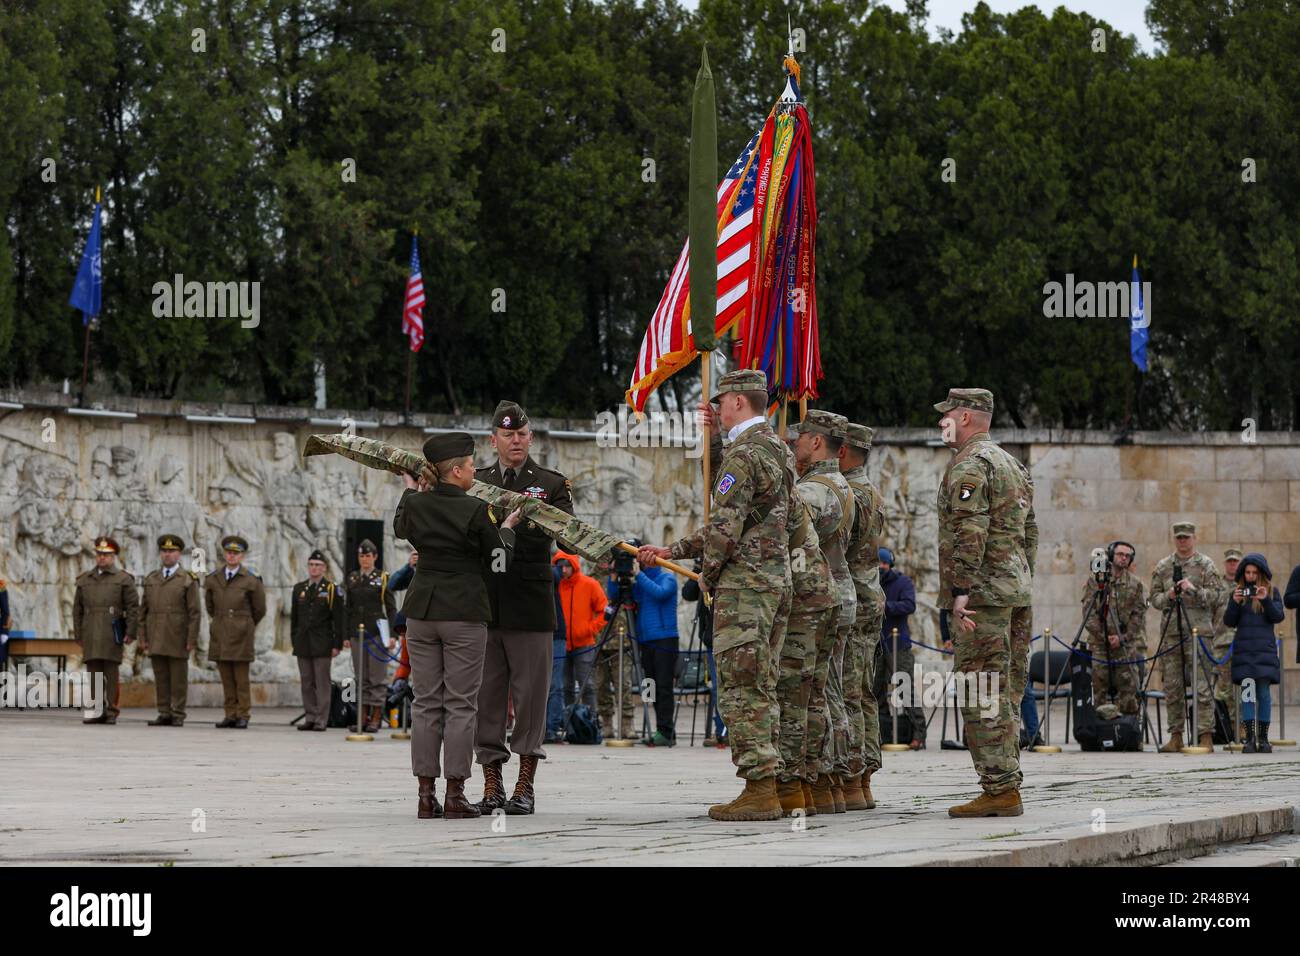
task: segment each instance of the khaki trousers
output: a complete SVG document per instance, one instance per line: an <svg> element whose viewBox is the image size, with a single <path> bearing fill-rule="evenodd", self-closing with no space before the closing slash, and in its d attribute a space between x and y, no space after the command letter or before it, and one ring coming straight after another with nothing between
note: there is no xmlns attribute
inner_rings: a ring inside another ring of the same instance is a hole
<svg viewBox="0 0 1300 956"><path fill-rule="evenodd" d="M330 707L332 686L330 677L331 657L298 657L303 706L305 713L304 724L322 727L327 727Z"/></svg>
<svg viewBox="0 0 1300 956"><path fill-rule="evenodd" d="M479 700L488 630L483 622L412 620L408 621L407 641L411 665L411 682L415 697L412 709L412 771L415 776L466 779L471 775Z"/></svg>
<svg viewBox="0 0 1300 956"><path fill-rule="evenodd" d="M157 705L160 716L184 719L186 715L186 710L188 683L188 657L172 657L153 654L151 658L154 672Z"/></svg>
<svg viewBox="0 0 1300 956"><path fill-rule="evenodd" d="M528 631L488 628L481 687L479 691L476 743L476 759L479 764L499 763L508 760L510 752L546 759L542 745L545 735L546 707L551 677L553 631ZM506 746L506 726L510 700L514 705L515 723L508 750Z"/></svg>
<svg viewBox="0 0 1300 956"><path fill-rule="evenodd" d="M117 703L120 664L111 660L101 659L84 661L87 672L94 674L102 674L104 679L103 698L103 714L116 718L119 714Z"/></svg>
<svg viewBox="0 0 1300 956"><path fill-rule="evenodd" d="M251 716L251 696L249 676L250 661L222 661L216 662L223 684L225 717L236 719L240 718L247 719Z"/></svg>

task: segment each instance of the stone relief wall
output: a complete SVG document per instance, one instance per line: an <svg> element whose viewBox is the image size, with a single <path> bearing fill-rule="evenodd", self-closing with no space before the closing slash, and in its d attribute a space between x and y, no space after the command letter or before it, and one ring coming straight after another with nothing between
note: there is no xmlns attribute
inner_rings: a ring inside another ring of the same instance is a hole
<svg viewBox="0 0 1300 956"><path fill-rule="evenodd" d="M344 521L354 517L385 521L384 566L392 571L406 561L409 548L391 537L391 515L403 487L397 478L331 455L300 462L297 451L308 434L338 429L272 421L240 426L189 422L184 417L144 414L130 421L73 417L52 408L0 413L0 575L9 585L15 627L44 637L69 636L75 576L93 564L93 536L108 532L123 545L122 566L139 577L157 565L154 539L163 532L180 533L193 550L182 564L210 570L221 560L219 541L225 533L242 533L252 544L247 563L268 586L268 615L258 630L254 680L296 682L297 670L289 651L289 592L305 575L306 556L318 547L330 558L332 578L342 576ZM1245 448L1225 435L1221 444L1206 444L1208 436L1188 436L1184 444L1114 446L1081 435L1043 442L1041 433L1008 433L1006 446L1032 465L1041 542L1035 591L1035 631L1048 625L1067 642L1079 625L1079 592L1093 547L1122 536L1138 548L1138 569L1145 583L1156 560L1170 551L1169 522L1180 517L1199 523L1201 549L1220 564L1224 546L1265 552L1282 588L1300 553L1300 442ZM551 437L538 432L533 457L570 477L578 516L625 537L667 543L701 520L699 461L674 448L598 448L591 438ZM916 640L938 646L936 599L938 589L936 492L949 451L928 445L925 431L884 430L868 467L884 496L887 543L917 587ZM362 431L414 450L426 437L420 428L393 426ZM205 665L206 619L191 679L216 680L215 671ZM123 676L151 680L150 666L128 653ZM1288 638L1283 658L1294 661L1294 626L1290 611L1277 633ZM696 605L680 603L683 646ZM486 436L476 438L478 462L487 463L493 455ZM337 678L350 670L346 654L336 659ZM1159 620L1152 612L1147 629L1154 636Z"/></svg>

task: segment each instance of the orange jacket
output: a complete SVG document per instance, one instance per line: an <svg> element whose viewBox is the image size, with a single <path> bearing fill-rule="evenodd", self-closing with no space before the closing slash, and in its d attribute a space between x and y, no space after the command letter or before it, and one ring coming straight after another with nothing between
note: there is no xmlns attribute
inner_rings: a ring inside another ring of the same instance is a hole
<svg viewBox="0 0 1300 956"><path fill-rule="evenodd" d="M597 581L581 572L578 557L558 550L552 560L554 565L566 560L573 568L573 573L559 582L559 594L565 622L566 648L569 652L594 645L604 625L604 613L607 601L604 591Z"/></svg>

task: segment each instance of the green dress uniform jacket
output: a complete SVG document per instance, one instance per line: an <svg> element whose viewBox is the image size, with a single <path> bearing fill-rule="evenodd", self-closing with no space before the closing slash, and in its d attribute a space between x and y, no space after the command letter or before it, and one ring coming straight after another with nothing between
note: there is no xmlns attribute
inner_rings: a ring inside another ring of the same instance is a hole
<svg viewBox="0 0 1300 956"><path fill-rule="evenodd" d="M138 638L148 644L148 654L156 656L184 658L197 644L200 621L200 595L196 577L178 566L168 579L162 569L155 569L144 579Z"/></svg>
<svg viewBox="0 0 1300 956"><path fill-rule="evenodd" d="M123 658L123 646L115 641L114 621L123 621L125 626L124 636L133 638L138 634L139 612L139 597L133 576L118 567L107 569L94 568L78 576L73 607L73 638L82 645L82 660L106 660L120 663Z"/></svg>
<svg viewBox="0 0 1300 956"><path fill-rule="evenodd" d="M210 627L210 640L208 658L213 661L252 661L254 657L254 636L256 627L266 614L266 599L264 585L260 578L241 566L231 580L227 581L225 567L219 568L208 575L205 581L205 601Z"/></svg>
<svg viewBox="0 0 1300 956"><path fill-rule="evenodd" d="M345 629L345 601L343 593L329 579L323 578L317 585L308 580L295 584L292 595L291 618L291 645L294 656L310 658L329 657L334 649L342 649Z"/></svg>

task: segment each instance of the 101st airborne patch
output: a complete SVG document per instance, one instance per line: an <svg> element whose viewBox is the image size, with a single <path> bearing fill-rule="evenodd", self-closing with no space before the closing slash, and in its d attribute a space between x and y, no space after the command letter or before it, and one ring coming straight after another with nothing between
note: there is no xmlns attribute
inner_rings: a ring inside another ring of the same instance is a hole
<svg viewBox="0 0 1300 956"><path fill-rule="evenodd" d="M960 487L959 500L964 501L970 499L977 486L971 483L962 483Z"/></svg>

